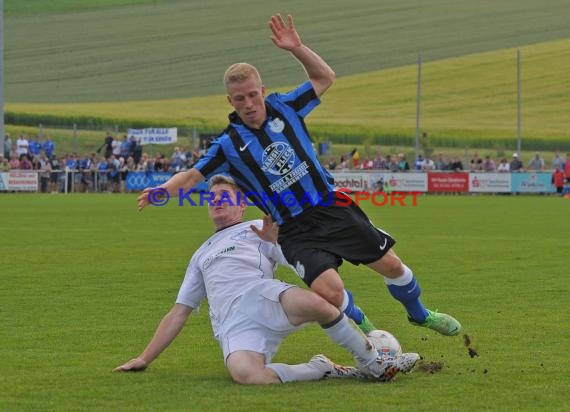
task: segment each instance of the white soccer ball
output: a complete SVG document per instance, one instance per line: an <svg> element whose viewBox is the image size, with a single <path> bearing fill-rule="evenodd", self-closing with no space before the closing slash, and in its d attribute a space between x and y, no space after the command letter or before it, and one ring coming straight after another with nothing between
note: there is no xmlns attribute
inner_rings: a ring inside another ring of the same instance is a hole
<svg viewBox="0 0 570 412"><path fill-rule="evenodd" d="M397 356L402 354L401 346L397 339L390 333L386 331L382 330L372 330L368 335L369 339L375 347L380 357L392 357Z"/></svg>

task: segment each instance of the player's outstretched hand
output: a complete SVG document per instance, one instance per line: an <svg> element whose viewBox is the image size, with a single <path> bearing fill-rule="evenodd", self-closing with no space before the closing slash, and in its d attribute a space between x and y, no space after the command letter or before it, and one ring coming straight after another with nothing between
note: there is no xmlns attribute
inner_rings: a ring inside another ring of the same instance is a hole
<svg viewBox="0 0 570 412"><path fill-rule="evenodd" d="M269 22L269 26L273 34L271 38L274 44L278 47L287 50L291 50L302 45L302 42L299 35L296 30L294 25L292 16L288 14L288 23L287 25L280 14L272 15Z"/></svg>
<svg viewBox="0 0 570 412"><path fill-rule="evenodd" d="M147 188L142 191L142 192L137 199L138 205L138 210L141 211L146 206L150 204L149 197L149 193L155 188Z"/></svg>
<svg viewBox="0 0 570 412"><path fill-rule="evenodd" d="M115 372L139 372L144 371L147 367L148 366L145 361L140 358L135 358L130 360L126 363L114 369Z"/></svg>
<svg viewBox="0 0 570 412"><path fill-rule="evenodd" d="M278 237L278 225L272 219L271 215L266 215L263 219L263 225L261 229L254 225L249 226L262 240L276 244Z"/></svg>

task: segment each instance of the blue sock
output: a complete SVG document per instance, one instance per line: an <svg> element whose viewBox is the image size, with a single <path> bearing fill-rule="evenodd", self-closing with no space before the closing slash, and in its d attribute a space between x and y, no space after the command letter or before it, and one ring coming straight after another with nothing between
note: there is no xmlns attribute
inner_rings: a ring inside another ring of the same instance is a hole
<svg viewBox="0 0 570 412"><path fill-rule="evenodd" d="M415 277L412 276L412 280L408 283L404 285L388 284L387 286L389 291L393 297L402 303L408 313L409 317L416 322L421 324L424 323L428 315L428 312L419 299L421 292L420 287ZM411 269L406 267L407 271Z"/></svg>
<svg viewBox="0 0 570 412"><path fill-rule="evenodd" d="M345 296L343 304L341 308L347 316L351 319L357 324L361 324L364 318L364 314L362 310L358 306L354 305L354 300L351 292L345 289Z"/></svg>

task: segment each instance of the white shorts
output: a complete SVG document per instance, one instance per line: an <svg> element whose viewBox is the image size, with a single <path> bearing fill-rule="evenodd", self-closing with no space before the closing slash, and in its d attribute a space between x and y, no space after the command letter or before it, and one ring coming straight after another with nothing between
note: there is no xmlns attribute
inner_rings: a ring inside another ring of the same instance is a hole
<svg viewBox="0 0 570 412"><path fill-rule="evenodd" d="M225 362L231 353L242 350L255 352L265 355L265 363L270 363L280 344L284 338L298 328L290 324L279 300L281 293L295 286L277 280L269 279L249 290L234 303L232 312L223 322L219 339Z"/></svg>

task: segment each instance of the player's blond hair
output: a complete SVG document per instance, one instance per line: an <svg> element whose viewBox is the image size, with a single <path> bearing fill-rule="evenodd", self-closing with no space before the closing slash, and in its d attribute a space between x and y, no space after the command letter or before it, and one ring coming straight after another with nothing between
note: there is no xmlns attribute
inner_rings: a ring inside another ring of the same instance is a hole
<svg viewBox="0 0 570 412"><path fill-rule="evenodd" d="M249 79L254 79L258 84L258 86L262 86L262 82L261 77L257 69L253 66L247 63L235 63L226 70L224 74L224 85L227 91L229 92L228 88L231 83L241 83Z"/></svg>
<svg viewBox="0 0 570 412"><path fill-rule="evenodd" d="M239 188L235 181L232 177L226 175L218 174L213 176L209 179L208 185L208 189L211 191L212 187L219 184L224 184L228 185L237 193L239 190Z"/></svg>

